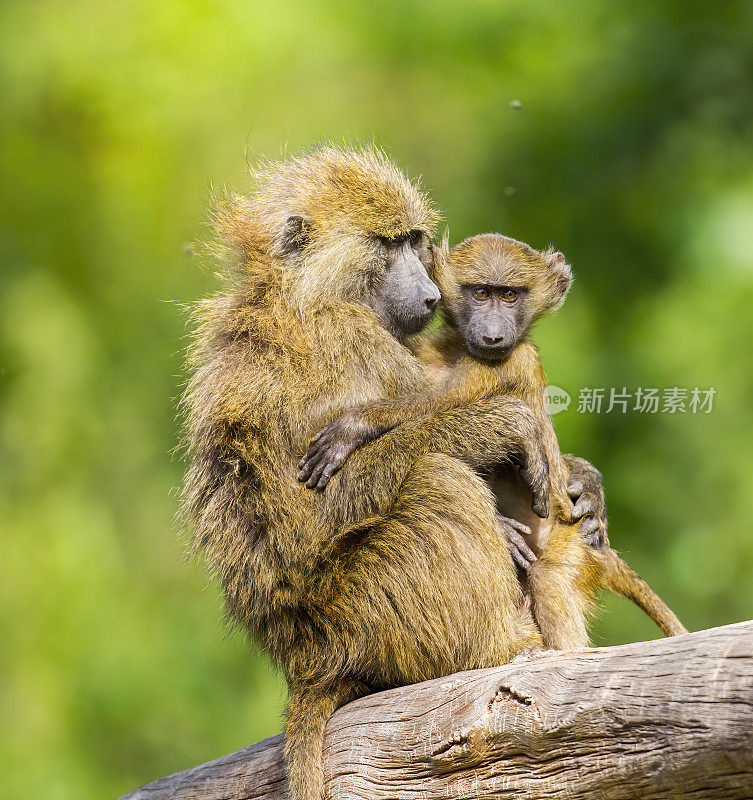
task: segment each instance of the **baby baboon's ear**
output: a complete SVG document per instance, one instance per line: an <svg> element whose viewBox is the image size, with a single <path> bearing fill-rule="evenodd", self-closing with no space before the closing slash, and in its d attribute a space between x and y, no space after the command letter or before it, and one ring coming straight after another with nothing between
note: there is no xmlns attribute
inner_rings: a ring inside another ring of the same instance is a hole
<svg viewBox="0 0 753 800"><path fill-rule="evenodd" d="M572 273L570 267L567 263L564 254L560 252L555 252L547 254L547 262L550 267L555 278L555 297L552 305L556 305L562 302L572 282Z"/></svg>
<svg viewBox="0 0 753 800"><path fill-rule="evenodd" d="M290 215L286 221L281 231L278 243L279 250L283 256L294 255L300 253L309 240L309 236L312 223L311 220L300 215Z"/></svg>

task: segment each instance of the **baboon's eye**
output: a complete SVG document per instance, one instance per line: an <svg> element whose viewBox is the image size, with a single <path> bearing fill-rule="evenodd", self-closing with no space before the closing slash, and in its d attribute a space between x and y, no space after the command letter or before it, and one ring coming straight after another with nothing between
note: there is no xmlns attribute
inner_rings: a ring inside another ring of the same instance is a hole
<svg viewBox="0 0 753 800"><path fill-rule="evenodd" d="M409 234L409 238L412 246L419 246L422 242L424 234L421 230L412 230Z"/></svg>
<svg viewBox="0 0 753 800"><path fill-rule="evenodd" d="M386 247L399 247L408 239L408 235L403 234L392 237L384 236L377 236L378 240Z"/></svg>
<svg viewBox="0 0 753 800"><path fill-rule="evenodd" d="M474 299L479 301L483 301L487 300L490 296L489 292L486 288L482 287L475 287L472 292Z"/></svg>
<svg viewBox="0 0 753 800"><path fill-rule="evenodd" d="M518 296L518 292L512 289L505 289L501 295L502 299L506 302L511 303L515 302Z"/></svg>

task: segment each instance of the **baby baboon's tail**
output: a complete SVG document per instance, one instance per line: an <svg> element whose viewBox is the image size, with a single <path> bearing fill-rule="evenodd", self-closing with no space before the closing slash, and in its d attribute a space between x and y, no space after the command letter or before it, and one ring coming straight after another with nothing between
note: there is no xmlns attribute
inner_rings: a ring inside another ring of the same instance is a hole
<svg viewBox="0 0 753 800"><path fill-rule="evenodd" d="M599 557L604 566L602 580L603 587L632 601L644 611L659 627L666 636L673 636L683 634L688 632L675 614L661 599L654 591L613 549L609 548L599 552Z"/></svg>

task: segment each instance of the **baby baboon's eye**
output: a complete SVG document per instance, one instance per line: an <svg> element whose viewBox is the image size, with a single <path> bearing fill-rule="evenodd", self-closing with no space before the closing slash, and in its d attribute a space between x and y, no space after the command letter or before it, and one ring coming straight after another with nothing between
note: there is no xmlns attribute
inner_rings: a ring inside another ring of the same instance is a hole
<svg viewBox="0 0 753 800"><path fill-rule="evenodd" d="M482 287L475 287L472 292L474 299L481 301L485 301L490 297L490 293L486 288Z"/></svg>
<svg viewBox="0 0 753 800"><path fill-rule="evenodd" d="M518 296L518 292L512 289L507 289L502 292L501 296L504 301L510 303L515 302Z"/></svg>

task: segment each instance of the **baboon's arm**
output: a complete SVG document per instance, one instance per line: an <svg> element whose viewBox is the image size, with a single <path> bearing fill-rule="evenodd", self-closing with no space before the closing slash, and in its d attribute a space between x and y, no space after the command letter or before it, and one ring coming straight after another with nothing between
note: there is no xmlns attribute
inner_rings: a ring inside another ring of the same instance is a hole
<svg viewBox="0 0 753 800"><path fill-rule="evenodd" d="M468 356L462 356L453 366L452 371L441 383L427 392L377 400L349 408L314 437L307 452L299 463L299 480L306 481L308 488L324 489L333 474L341 468L356 450L373 441L399 425L450 413L458 409L465 421L467 412L463 411L486 399L514 395L509 386L501 385L500 368L492 368ZM512 404L516 409L520 404Z"/></svg>
<svg viewBox="0 0 753 800"><path fill-rule="evenodd" d="M455 358L452 369L440 385L428 392L380 400L349 409L315 436L309 450L300 463L301 471L300 478L311 488L324 489L330 479L357 450L398 426L470 405L492 395L509 395L525 402L540 419L543 442L558 510L565 522L572 524L580 522L580 531L588 545L601 547L608 544L606 510L601 474L585 459L560 454L558 440L542 402L546 380L536 348L529 340L520 344L504 364L484 362L465 354Z"/></svg>
<svg viewBox="0 0 753 800"><path fill-rule="evenodd" d="M507 393L523 401L532 408L541 421L544 433L544 444L550 468L550 476L556 505L565 522L569 524L579 523L579 531L588 545L599 547L608 546L606 506L601 472L585 459L570 455L561 454L557 437L544 401L547 380L537 348L529 338L518 344L505 362L498 364L481 362L466 354L458 360L453 371L453 380L460 385L475 386L477 391Z"/></svg>
<svg viewBox="0 0 753 800"><path fill-rule="evenodd" d="M329 445L343 445L347 453L343 453L345 458L356 449L381 436L390 430L403 423L414 421L470 404L483 398L479 393L456 391L450 393L438 390L420 394L407 395L360 404L344 411L339 417L316 434L312 440L310 452L300 461L300 467L304 466L308 456L314 448ZM311 489L315 486L315 482L309 484Z"/></svg>
<svg viewBox="0 0 753 800"><path fill-rule="evenodd" d="M435 411L429 415L400 424L352 454L346 461L324 441L320 446L314 445L304 460L300 477L315 488L323 476L329 477L342 467L326 494L327 505L340 524L355 522L370 515L383 513L393 500L410 467L424 454L436 452L458 458L476 469L488 469L503 463L514 463L519 466L521 476L530 489L533 498L532 509L542 517L548 516L550 485L540 420L523 402L509 396L491 396Z"/></svg>

